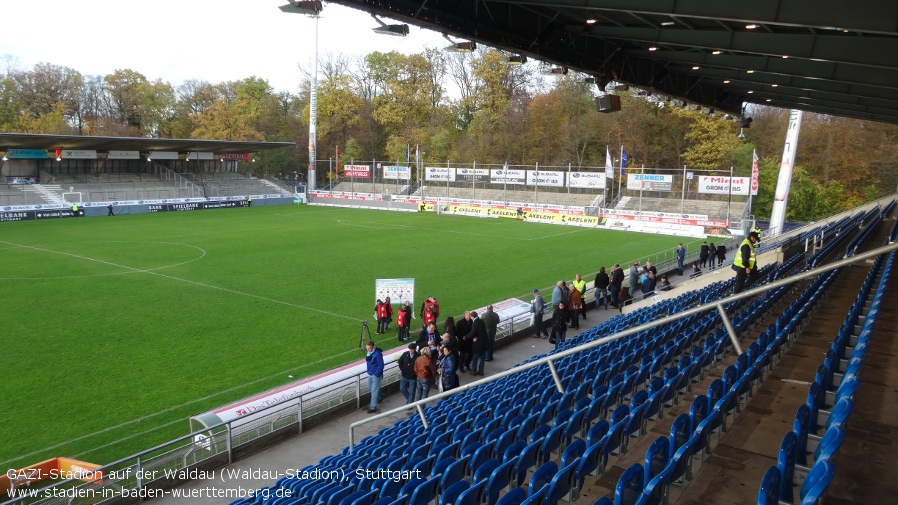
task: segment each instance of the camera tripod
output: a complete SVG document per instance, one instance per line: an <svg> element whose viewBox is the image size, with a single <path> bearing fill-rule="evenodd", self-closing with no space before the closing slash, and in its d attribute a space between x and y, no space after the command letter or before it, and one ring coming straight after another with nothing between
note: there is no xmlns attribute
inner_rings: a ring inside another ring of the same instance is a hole
<svg viewBox="0 0 898 505"><path fill-rule="evenodd" d="M365 343L366 342L371 340L371 338L367 320L362 320L362 326L360 332L360 337L359 348L362 349ZM367 336L367 341L366 338L366 334Z"/></svg>

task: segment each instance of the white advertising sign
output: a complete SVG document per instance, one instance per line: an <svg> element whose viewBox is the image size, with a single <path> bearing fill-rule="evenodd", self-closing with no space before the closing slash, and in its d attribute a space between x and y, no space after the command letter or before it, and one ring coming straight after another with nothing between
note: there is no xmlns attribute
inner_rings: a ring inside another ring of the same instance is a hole
<svg viewBox="0 0 898 505"><path fill-rule="evenodd" d="M454 168L442 167L425 167L425 181L444 181L454 182L456 179L456 173Z"/></svg>
<svg viewBox="0 0 898 505"><path fill-rule="evenodd" d="M575 188L583 188L604 189L606 186L606 173L586 172L569 172L567 182L568 187Z"/></svg>
<svg viewBox="0 0 898 505"><path fill-rule="evenodd" d="M161 160L175 160L179 159L178 152L164 151L151 151L147 159L154 160L152 159Z"/></svg>
<svg viewBox="0 0 898 505"><path fill-rule="evenodd" d="M188 152L186 157L190 160L214 160L214 155L210 152Z"/></svg>
<svg viewBox="0 0 898 505"><path fill-rule="evenodd" d="M699 176L698 192L706 194L717 194L728 195L726 194L749 196L751 185L751 177L728 177L706 176Z"/></svg>
<svg viewBox="0 0 898 505"><path fill-rule="evenodd" d="M391 179L406 180L410 178L410 174L411 172L409 166L383 166L383 179Z"/></svg>
<svg viewBox="0 0 898 505"><path fill-rule="evenodd" d="M667 192L672 191L673 183L673 175L647 174L631 174L627 174L627 190L663 191Z"/></svg>
<svg viewBox="0 0 898 505"><path fill-rule="evenodd" d="M414 294L414 278L399 278L397 279L376 279L375 292L375 299L385 300L386 297L390 297L392 305L402 305L407 299L411 306L415 307Z"/></svg>
<svg viewBox="0 0 898 505"><path fill-rule="evenodd" d="M107 159L140 159L140 155L139 151L110 150L107 154Z"/></svg>
<svg viewBox="0 0 898 505"><path fill-rule="evenodd" d="M527 185L533 185L545 187L564 187L565 172L557 171L543 171L527 170Z"/></svg>
<svg viewBox="0 0 898 505"><path fill-rule="evenodd" d="M62 159L97 159L97 154L96 150L84 150L62 149L61 153L60 155Z"/></svg>
<svg viewBox="0 0 898 505"><path fill-rule="evenodd" d="M526 171L518 169L492 169L490 172L490 182L494 184L524 185L526 181Z"/></svg>

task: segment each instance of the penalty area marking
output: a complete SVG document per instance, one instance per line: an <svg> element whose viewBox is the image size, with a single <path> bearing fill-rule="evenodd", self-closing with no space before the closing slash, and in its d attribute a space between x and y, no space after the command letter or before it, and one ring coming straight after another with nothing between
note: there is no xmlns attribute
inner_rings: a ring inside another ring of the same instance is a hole
<svg viewBox="0 0 898 505"><path fill-rule="evenodd" d="M519 237L497 236L496 234L480 233L433 228L408 225L401 225L397 224L393 225L388 224L362 221L358 222L337 219L336 222L341 225L375 229L403 229L432 231L444 233L448 233L495 238L506 240L533 241L578 233L586 229L578 226L577 229L551 234L547 234L539 236L523 237Z"/></svg>
<svg viewBox="0 0 898 505"><path fill-rule="evenodd" d="M206 254L205 250L199 247L188 244L168 242L135 242L146 244L160 244L182 246L195 249L199 251L199 256L189 260L178 263L140 270L131 269L129 266L127 271L99 274L64 276L38 277L0 277L0 280L44 280L67 279L86 278L133 274L138 273L149 272L181 266L197 261L204 258ZM24 246L13 243L13 247L7 247L0 250L25 248L30 246ZM99 241L95 243L133 243L124 241Z"/></svg>
<svg viewBox="0 0 898 505"><path fill-rule="evenodd" d="M237 290L218 286L162 273L147 269L141 269L103 260L76 254L52 250L38 247L12 243L0 240L0 244L5 244L11 246L16 246L29 249L72 257L129 270L135 273L144 273L197 286L243 296L287 306L319 313L348 320L360 322L364 320L342 314L327 311L267 297Z"/></svg>

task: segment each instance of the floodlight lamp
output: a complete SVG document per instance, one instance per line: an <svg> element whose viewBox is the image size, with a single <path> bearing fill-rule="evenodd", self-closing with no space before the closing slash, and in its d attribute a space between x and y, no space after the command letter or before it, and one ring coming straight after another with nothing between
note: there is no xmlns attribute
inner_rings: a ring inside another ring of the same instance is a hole
<svg viewBox="0 0 898 505"><path fill-rule="evenodd" d="M527 60L526 56L519 54L513 54L509 55L505 55L503 58L503 63L510 65L520 65L525 64Z"/></svg>
<svg viewBox="0 0 898 505"><path fill-rule="evenodd" d="M738 135L737 136L738 139L743 140L745 139L745 135L741 127Z"/></svg>
<svg viewBox="0 0 898 505"><path fill-rule="evenodd" d="M472 41L466 42L458 42L446 47L445 49L447 52L462 53L468 53L472 52L477 48L476 43Z"/></svg>
<svg viewBox="0 0 898 505"><path fill-rule="evenodd" d="M318 15L323 9L321 1L311 1L289 0L289 4L278 7L283 13L293 13L314 16Z"/></svg>
<svg viewBox="0 0 898 505"><path fill-rule="evenodd" d="M392 24L388 25L372 14L372 16L380 26L371 29L374 33L395 36L407 36L409 33L409 26L406 24Z"/></svg>
<svg viewBox="0 0 898 505"><path fill-rule="evenodd" d="M8 161L8 157L5 153L2 159L2 161Z"/></svg>

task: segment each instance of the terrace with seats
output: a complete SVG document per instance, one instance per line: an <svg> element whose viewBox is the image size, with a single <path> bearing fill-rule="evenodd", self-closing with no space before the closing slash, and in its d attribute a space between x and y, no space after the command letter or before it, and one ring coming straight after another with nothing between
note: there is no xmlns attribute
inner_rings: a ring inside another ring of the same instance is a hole
<svg viewBox="0 0 898 505"><path fill-rule="evenodd" d="M425 504L434 502L463 504L582 503L818 503L823 495L840 503L887 503L898 490L898 481L879 478L889 473L898 440L893 402L883 401L898 385L894 333L895 315L880 308L893 305L897 290L890 280L895 252L868 261L844 266L789 285L766 289L762 295L726 302L734 281L723 271L697 279L707 285L655 301L647 300L567 340L557 348L564 351L720 299L745 352L739 355L713 308L687 316L554 361L564 391L559 391L548 368L542 365L464 390L423 409L429 424L425 429L419 416L396 415L376 422L377 432L341 450L346 425L362 413L337 422L334 430L319 429L313 441L298 440L302 452L271 450L234 465L288 464L308 470L342 470L345 478L303 480L287 476L260 488L259 493L289 490L290 498L242 499L231 503ZM782 257L776 248L762 256L761 285L897 240L894 202L820 227L831 240L817 250ZM416 478L382 479L352 474L356 468L419 472ZM521 346L544 349L543 341L525 338ZM524 360L523 364L554 354L550 352ZM868 367L879 373L863 375Z"/></svg>

